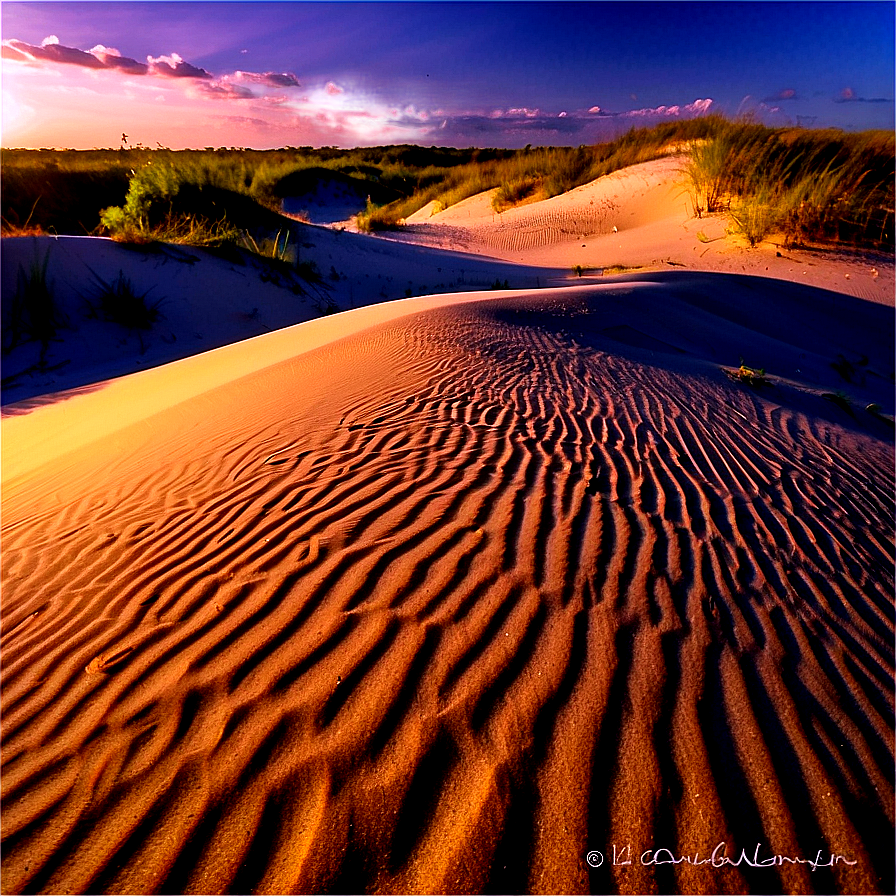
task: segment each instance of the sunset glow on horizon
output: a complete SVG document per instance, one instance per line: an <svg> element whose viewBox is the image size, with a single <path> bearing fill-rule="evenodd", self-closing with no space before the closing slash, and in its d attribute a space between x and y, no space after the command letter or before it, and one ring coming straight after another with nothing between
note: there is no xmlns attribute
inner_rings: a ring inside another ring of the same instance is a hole
<svg viewBox="0 0 896 896"><path fill-rule="evenodd" d="M716 112L732 116L748 113L765 123L839 127L850 130L893 127L893 5L881 3L655 3L398 3L77 3L5 2L2 7L2 144L6 147L118 147L125 133L129 145L191 147L353 146L400 143L470 146L577 145L611 138L635 125Z"/></svg>

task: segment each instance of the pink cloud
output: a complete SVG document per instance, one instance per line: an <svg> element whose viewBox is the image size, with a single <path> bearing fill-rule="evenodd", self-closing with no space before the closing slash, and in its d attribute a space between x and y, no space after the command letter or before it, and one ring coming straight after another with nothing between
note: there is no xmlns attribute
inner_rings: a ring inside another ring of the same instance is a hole
<svg viewBox="0 0 896 896"><path fill-rule="evenodd" d="M242 100L255 99L255 94L249 89L237 84L233 84L226 81L218 82L203 82L198 83L196 90L201 94L214 99L222 99L227 100L231 99Z"/></svg>
<svg viewBox="0 0 896 896"><path fill-rule="evenodd" d="M87 51L100 61L106 68L118 69L132 74L143 75L148 72L148 66L135 60L122 56L120 52L114 48L108 48L100 44Z"/></svg>
<svg viewBox="0 0 896 896"><path fill-rule="evenodd" d="M892 99L881 97L870 98L861 96L851 87L845 87L834 101L838 103L860 103L883 104L892 103Z"/></svg>
<svg viewBox="0 0 896 896"><path fill-rule="evenodd" d="M147 62L151 73L171 77L182 77L206 79L212 79L212 75L204 69L194 66L184 60L176 52L169 55L156 57L147 56Z"/></svg>
<svg viewBox="0 0 896 896"><path fill-rule="evenodd" d="M295 75L291 73L283 73L269 72L261 73L249 72L238 70L233 75L233 80L246 81L263 86L275 88L289 88L300 87L300 83Z"/></svg>
<svg viewBox="0 0 896 896"><path fill-rule="evenodd" d="M184 61L177 53L155 57L148 55L146 63L122 56L118 50L98 44L89 51L63 45L55 35L46 37L39 47L14 39L3 41L3 57L15 61L41 64L45 63L71 65L95 69L111 69L139 75L149 74L170 77L181 77L201 79L212 79L210 72Z"/></svg>
<svg viewBox="0 0 896 896"><path fill-rule="evenodd" d="M36 62L46 62L78 65L90 68L103 68L103 63L94 56L88 53L75 48L66 47L58 43L58 38L50 35L39 47L14 39L2 42L5 48L11 48L27 61ZM15 58L13 55L6 58Z"/></svg>

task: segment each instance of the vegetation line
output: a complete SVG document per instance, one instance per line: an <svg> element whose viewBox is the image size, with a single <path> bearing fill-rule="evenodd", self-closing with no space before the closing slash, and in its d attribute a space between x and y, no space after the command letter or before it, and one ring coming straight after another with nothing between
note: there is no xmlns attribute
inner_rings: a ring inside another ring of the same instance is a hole
<svg viewBox="0 0 896 896"><path fill-rule="evenodd" d="M277 219L283 197L313 186L327 176L355 182L360 194L369 196L366 209L356 218L360 229L373 231L400 227L408 217L431 202L439 210L479 193L494 189L493 206L497 214L517 204L558 195L614 171L675 152L689 153L685 171L695 216L724 212L753 245L772 233L782 233L787 244L830 243L894 250L894 134L877 130L853 134L840 131L778 128L710 116L632 130L612 142L592 146L533 148L519 150L389 146L349 150L303 147L261 151L234 148L176 151L165 149L77 150L2 150L2 233L98 233L129 241L166 241L211 246L229 244L258 247L275 258L288 253Z"/></svg>

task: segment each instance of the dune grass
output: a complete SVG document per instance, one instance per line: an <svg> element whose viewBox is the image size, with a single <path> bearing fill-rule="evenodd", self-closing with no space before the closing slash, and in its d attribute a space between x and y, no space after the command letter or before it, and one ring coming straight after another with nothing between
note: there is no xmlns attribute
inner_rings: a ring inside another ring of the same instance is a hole
<svg viewBox="0 0 896 896"><path fill-rule="evenodd" d="M131 280L120 271L118 277L111 281L107 281L91 270L94 283L94 289L92 295L86 299L93 315L107 321L112 322L133 330L149 330L161 316L159 309L162 299L150 302L148 297L152 289L142 292L138 291Z"/></svg>
<svg viewBox="0 0 896 896"><path fill-rule="evenodd" d="M685 170L696 215L724 210L729 213L736 229L754 246L774 232L782 235L787 246L820 243L858 245L893 250L896 140L891 132L872 131L853 134L833 130L773 129L761 125L720 121L717 132L708 140L693 148Z"/></svg>
<svg viewBox="0 0 896 896"><path fill-rule="evenodd" d="M37 341L42 345L42 358L50 342L67 322L56 301L52 282L48 281L47 272L50 252L48 248L42 259L37 252L27 269L21 264L18 269L16 291L11 300L8 319L4 320L3 349L6 353L24 342Z"/></svg>
<svg viewBox="0 0 896 896"><path fill-rule="evenodd" d="M894 183L894 134L887 132L848 133L831 130L779 129L709 116L632 130L611 142L592 146L532 148L518 150L393 146L353 149L297 147L266 151L229 148L181 151L138 149L88 151L2 150L2 233L100 233L131 241L163 240L210 246L244 242L247 231L258 241L277 233L278 225L268 220L266 233L252 228L261 211L276 213L290 184L312 183L320 171L331 171L355 181L371 199L356 220L361 231L399 228L404 220L431 201L441 209L493 188L496 214L519 203L558 195L609 173L674 152L689 152L685 172L695 215L724 212L753 245L777 231L789 245L823 242L893 249Z"/></svg>

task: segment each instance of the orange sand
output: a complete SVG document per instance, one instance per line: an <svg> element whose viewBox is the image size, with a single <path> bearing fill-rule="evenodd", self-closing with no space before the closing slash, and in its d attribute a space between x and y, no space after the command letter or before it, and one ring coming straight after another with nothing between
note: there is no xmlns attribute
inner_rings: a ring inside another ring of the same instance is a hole
<svg viewBox="0 0 896 896"><path fill-rule="evenodd" d="M3 419L3 893L490 892L885 893L894 891L893 804L893 312L885 303L774 278L666 269L555 289L438 296L386 304L294 327L63 396ZM725 375L740 359L767 369L773 385L750 389ZM742 849L768 866L732 865Z"/></svg>

